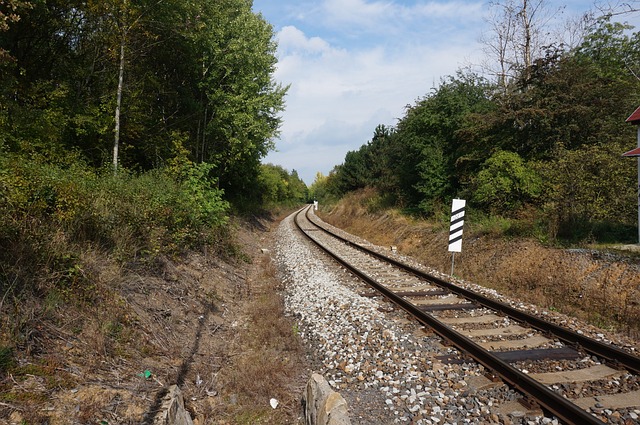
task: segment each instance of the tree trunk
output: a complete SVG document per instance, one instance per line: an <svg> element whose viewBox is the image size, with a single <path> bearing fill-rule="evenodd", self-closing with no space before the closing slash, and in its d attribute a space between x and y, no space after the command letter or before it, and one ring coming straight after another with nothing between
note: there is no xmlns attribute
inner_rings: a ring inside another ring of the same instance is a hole
<svg viewBox="0 0 640 425"><path fill-rule="evenodd" d="M125 59L125 37L123 36L121 41L119 63L119 73L116 104L115 115L114 141L113 150L113 163L114 173L117 172L118 166L118 154L120 134L120 116L122 97Z"/></svg>
<svg viewBox="0 0 640 425"><path fill-rule="evenodd" d="M522 20L524 35L524 42L523 51L525 72L529 75L529 69L532 64L532 52L531 54L532 46L532 19L534 18L529 16L528 4L527 0L524 0L523 3L522 16Z"/></svg>

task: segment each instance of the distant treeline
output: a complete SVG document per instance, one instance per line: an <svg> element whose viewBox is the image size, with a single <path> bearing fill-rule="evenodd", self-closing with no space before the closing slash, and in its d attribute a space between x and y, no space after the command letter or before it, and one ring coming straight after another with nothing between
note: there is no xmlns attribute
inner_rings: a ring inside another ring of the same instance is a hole
<svg viewBox="0 0 640 425"><path fill-rule="evenodd" d="M365 187L375 188L381 195L380 203L425 216L444 215L454 197L467 199L475 214L528 220L553 240L562 239L582 240L590 238L635 241L637 209L636 161L620 156L636 146L636 127L624 122L640 104L640 34L627 26L602 19L590 27L581 44L570 49L552 45L528 67L520 67L513 77L491 81L471 72L460 72L443 80L438 87L406 108L406 113L394 127L379 125L368 143L346 155L344 163L335 167L328 176L319 175L310 190L319 198L334 198Z"/></svg>

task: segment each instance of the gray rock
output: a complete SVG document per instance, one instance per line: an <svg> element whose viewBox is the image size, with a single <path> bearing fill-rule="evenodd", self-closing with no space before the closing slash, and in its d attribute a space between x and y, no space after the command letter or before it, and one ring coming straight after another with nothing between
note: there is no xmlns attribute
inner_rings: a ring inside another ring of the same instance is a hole
<svg viewBox="0 0 640 425"><path fill-rule="evenodd" d="M177 385L173 385L169 389L164 398L161 410L161 414L156 416L154 423L154 425L193 425L193 422L189 414L184 407L184 400L181 391Z"/></svg>
<svg viewBox="0 0 640 425"><path fill-rule="evenodd" d="M338 393L332 390L326 380L319 374L313 373L307 384L303 398L305 425L350 425L350 420L348 414L347 404L343 397Z"/></svg>

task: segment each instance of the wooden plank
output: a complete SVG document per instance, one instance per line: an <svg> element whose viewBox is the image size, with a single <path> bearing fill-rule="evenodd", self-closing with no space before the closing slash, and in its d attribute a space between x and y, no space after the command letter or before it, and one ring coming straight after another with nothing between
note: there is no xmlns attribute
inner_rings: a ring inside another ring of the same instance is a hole
<svg viewBox="0 0 640 425"><path fill-rule="evenodd" d="M619 409L640 407L640 390L631 392L608 395L602 395L594 397L586 397L573 400L575 404L584 409L595 407L598 403L606 409Z"/></svg>
<svg viewBox="0 0 640 425"><path fill-rule="evenodd" d="M511 363L526 360L560 360L564 359L573 360L582 358L582 355L573 348L565 347L563 348L540 349L524 350L516 350L500 352L493 352L494 355L507 362Z"/></svg>
<svg viewBox="0 0 640 425"><path fill-rule="evenodd" d="M533 378L545 384L551 384L575 382L581 382L592 381L620 376L622 375L622 371L611 368L605 365L596 365L591 367L583 369L563 371L542 373L533 373L529 375Z"/></svg>

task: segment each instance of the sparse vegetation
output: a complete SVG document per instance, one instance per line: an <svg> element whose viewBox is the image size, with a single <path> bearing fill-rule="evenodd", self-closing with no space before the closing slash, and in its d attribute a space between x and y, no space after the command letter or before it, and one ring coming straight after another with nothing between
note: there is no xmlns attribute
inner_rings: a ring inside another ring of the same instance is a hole
<svg viewBox="0 0 640 425"><path fill-rule="evenodd" d="M278 292L283 289L277 278L275 267L269 257L262 257L261 273L251 288L252 296L244 311L246 321L234 343L238 345L238 356L234 361L234 366L225 371L221 379L226 382L227 392L235 394L238 400L237 406L227 406L233 411L234 423L243 424L262 424L285 423L292 417L298 413L293 409L299 396L295 387L296 378L305 374L304 370L299 369L300 362L299 358L303 353L301 337L292 331L294 327L291 320L285 316L283 300ZM285 406L284 410L274 410L269 405L270 398L275 398Z"/></svg>
<svg viewBox="0 0 640 425"><path fill-rule="evenodd" d="M518 230L519 220L480 215L479 219L472 210L466 217L462 254L456 254L455 274L465 280L498 290L503 293L549 309L581 318L595 325L637 338L640 334L640 314L637 254L605 248L593 249L588 247L576 249L550 247L540 242L539 234L529 233L530 227ZM369 208L371 189L364 191L351 193L335 206L321 208L321 216L329 222L383 246L395 245L401 251L446 274L450 273L451 255L447 250L449 215L438 221L409 218L393 209L372 213ZM526 222L531 222L531 218L525 217Z"/></svg>

